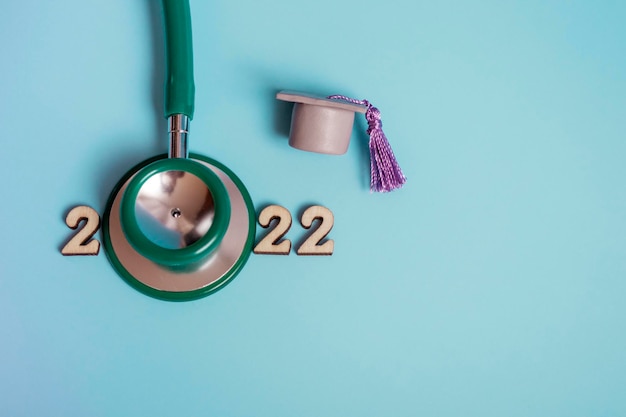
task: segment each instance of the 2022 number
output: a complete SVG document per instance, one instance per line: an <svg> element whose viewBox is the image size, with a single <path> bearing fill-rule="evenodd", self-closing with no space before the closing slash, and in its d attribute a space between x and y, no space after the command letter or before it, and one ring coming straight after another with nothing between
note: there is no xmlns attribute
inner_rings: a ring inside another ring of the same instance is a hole
<svg viewBox="0 0 626 417"><path fill-rule="evenodd" d="M66 217L66 223L69 228L77 231L60 251L65 256L90 255L98 255L101 243L94 237L100 226L100 217L94 209L88 206L76 206L70 210ZM292 242L288 239L283 239L291 227L292 223L291 213L284 207L277 205L270 205L262 210L258 219L259 224L264 228L270 228L268 233L259 242L252 251L256 254L287 255L291 252ZM317 227L313 231L296 250L297 255L332 255L334 251L334 241L330 239L322 242L328 235L334 224L334 215L327 207L316 205L307 208L303 213L301 219L301 225L306 229L311 229L316 221L319 221Z"/></svg>

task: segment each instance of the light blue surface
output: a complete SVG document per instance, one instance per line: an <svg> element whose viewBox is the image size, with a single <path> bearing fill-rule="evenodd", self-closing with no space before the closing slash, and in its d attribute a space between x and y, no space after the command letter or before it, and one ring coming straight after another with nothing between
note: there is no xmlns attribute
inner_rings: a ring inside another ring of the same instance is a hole
<svg viewBox="0 0 626 417"><path fill-rule="evenodd" d="M622 1L461 1L357 0L192 1L197 97L191 149L218 159L235 171L249 188L258 211L268 203L282 204L295 214L311 203L326 205L335 213L335 255L325 258L253 256L239 277L221 292L199 301L177 304L155 300L133 290L117 276L104 257L62 257L59 249L71 233L62 220L70 207L85 203L102 211L113 184L134 164L164 150L161 89L162 59L159 9L150 1L3 1L0 31L1 218L0 307L0 416L481 416L626 416L626 186L626 3ZM287 108L272 97L279 88L367 98L381 109L386 133L409 180L405 189L384 196L368 193L365 124L359 116L349 153L338 158L301 152L286 146ZM295 224L288 236L297 242L305 233Z"/></svg>

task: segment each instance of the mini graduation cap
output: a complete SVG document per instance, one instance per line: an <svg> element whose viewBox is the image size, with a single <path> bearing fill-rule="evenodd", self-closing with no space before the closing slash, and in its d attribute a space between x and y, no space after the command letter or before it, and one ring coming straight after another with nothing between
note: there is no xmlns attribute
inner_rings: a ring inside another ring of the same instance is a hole
<svg viewBox="0 0 626 417"><path fill-rule="evenodd" d="M325 97L319 97L304 93L288 91L281 91L275 97L280 100L294 103L289 139L289 145L295 148L307 151L328 154L340 155L347 151L353 127L355 113L365 114L368 125L371 173L370 190L376 192L388 192L401 187L406 181L393 152L382 130L382 124L379 110L366 100L357 100L344 96L336 95Z"/></svg>

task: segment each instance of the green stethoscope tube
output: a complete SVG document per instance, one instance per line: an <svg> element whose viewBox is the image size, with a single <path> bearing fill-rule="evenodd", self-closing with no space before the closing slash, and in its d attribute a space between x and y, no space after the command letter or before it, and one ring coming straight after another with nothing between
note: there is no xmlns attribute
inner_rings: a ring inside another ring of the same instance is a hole
<svg viewBox="0 0 626 417"><path fill-rule="evenodd" d="M163 0L163 14L165 37L165 53L166 65L165 88L165 118L177 114L183 114L193 120L195 91L193 67L193 50L190 9L188 0Z"/></svg>

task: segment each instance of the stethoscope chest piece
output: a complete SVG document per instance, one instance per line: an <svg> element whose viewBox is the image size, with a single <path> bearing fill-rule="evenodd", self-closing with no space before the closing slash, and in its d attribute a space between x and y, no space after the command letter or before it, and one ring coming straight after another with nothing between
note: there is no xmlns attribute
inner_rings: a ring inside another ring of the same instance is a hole
<svg viewBox="0 0 626 417"><path fill-rule="evenodd" d="M189 159L172 159L168 158L155 161L142 168L130 179L122 197L120 215L124 233L135 250L147 258L162 265L174 267L191 267L206 258L218 247L224 236L230 219L230 206L228 194L222 182L214 172L201 164Z"/></svg>
<svg viewBox="0 0 626 417"><path fill-rule="evenodd" d="M132 169L116 186L108 201L103 224L104 245L110 261L120 275L131 285L141 291L156 298L171 300L188 300L203 297L221 288L233 279L247 261L253 245L255 220L252 200L244 185L235 174L226 167L213 159L198 155L192 154L190 160L213 173L223 188L216 193L224 192L227 198L192 198L194 209L207 219L193 224L209 223L206 233L198 232L201 237L188 245L181 241L181 236L188 236L185 226L178 226L177 220L186 215L187 207L180 208L180 218L175 218L169 205L160 198L142 200L142 196L151 195L153 185L148 182L160 180L169 181L175 170L167 170L162 174L146 175L147 180L137 179L137 173L142 174L146 168L155 163L170 161L163 156L146 161ZM227 202L226 220L215 216L224 208L216 205L213 216L210 209L202 208L201 201L207 201L206 206L211 206L209 200ZM122 220L130 211L134 212L138 229L128 234L125 230L129 226ZM142 214L144 204L156 206L155 214ZM139 196L134 204L123 207L125 200L130 202L136 192ZM172 254L182 254L177 262L172 261ZM136 242L130 237L135 232L139 238ZM197 188L196 179L189 181ZM170 243L178 247L166 247ZM138 187L134 191L128 187Z"/></svg>

